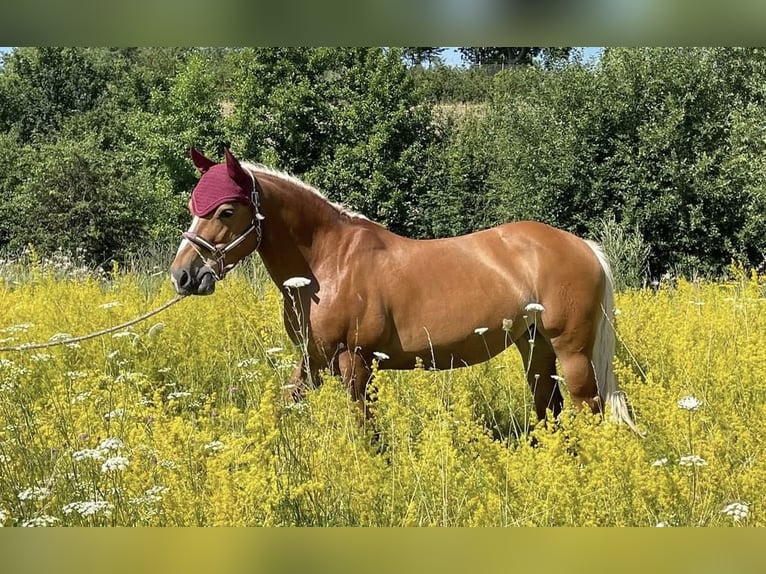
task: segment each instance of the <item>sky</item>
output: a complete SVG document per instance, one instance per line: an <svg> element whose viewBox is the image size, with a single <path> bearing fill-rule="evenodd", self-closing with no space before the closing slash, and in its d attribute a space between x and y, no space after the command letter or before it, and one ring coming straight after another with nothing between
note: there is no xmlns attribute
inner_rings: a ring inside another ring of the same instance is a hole
<svg viewBox="0 0 766 574"><path fill-rule="evenodd" d="M463 64L458 48L454 47L446 48L442 54L442 58L445 64L449 65L458 66ZM598 59L603 49L602 47L586 47L582 48L579 48L583 50L583 60L586 61Z"/></svg>

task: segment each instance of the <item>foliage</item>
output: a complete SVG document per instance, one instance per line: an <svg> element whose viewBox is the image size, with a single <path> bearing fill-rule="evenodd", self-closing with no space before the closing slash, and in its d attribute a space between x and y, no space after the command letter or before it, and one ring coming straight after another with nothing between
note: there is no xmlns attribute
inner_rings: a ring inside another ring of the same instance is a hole
<svg viewBox="0 0 766 574"><path fill-rule="evenodd" d="M598 241L608 258L614 278L615 289L621 291L627 288L638 288L645 285L647 277L647 266L650 249L637 229L630 230L625 228L624 224L618 223L612 218L602 220L598 237Z"/></svg>
<svg viewBox="0 0 766 574"><path fill-rule="evenodd" d="M427 151L433 138L429 109L419 105L413 85L398 50L348 49L269 48L243 51L236 55L241 73L233 99L234 111L230 121L232 133L242 134L235 141L243 156L278 166L306 178L334 200L342 202L372 218L384 222L393 230L407 234L419 224L410 218L422 192L417 185L422 169L420 159Z"/></svg>
<svg viewBox="0 0 766 574"><path fill-rule="evenodd" d="M639 235L649 248L648 275L654 280L666 273L718 276L732 258L760 268L766 263L766 169L763 131L766 126L766 51L755 48L607 48L597 63L586 64L563 48L464 48L485 58L504 52L507 59L535 57L535 65L498 71L490 68L407 65L408 60L436 54L431 48L44 48L18 48L3 58L0 79L0 247L15 250L33 240L41 252L82 247L93 264L112 259L124 261L146 242L166 242L188 223L186 204L197 177L186 152L192 144L217 159L228 144L240 158L263 162L308 180L328 195L403 234L420 238L465 233L511 220L536 219L596 239L606 218Z"/></svg>
<svg viewBox="0 0 766 574"><path fill-rule="evenodd" d="M531 398L517 352L511 351L475 368L441 372L378 372L375 379L377 441L340 383L332 378L295 405L282 397L297 355L280 324L280 296L274 287L247 283L240 269L231 274L212 297L187 299L132 330L74 346L0 356L0 520L5 525L368 525L689 526L764 525L763 425L766 421L764 279L746 276L739 267L728 284L687 283L619 294L617 328L622 344L616 370L647 438L639 438L625 428L567 409L559 422L533 426ZM141 274L55 277L53 268L34 263L26 280L1 286L0 345L17 344L67 332L78 334L129 319L167 300L172 293L165 279L148 290ZM0 276L7 277L15 262L0 263ZM731 503L747 504L747 511L732 513Z"/></svg>
<svg viewBox="0 0 766 574"><path fill-rule="evenodd" d="M490 75L486 70L479 67L460 68L437 63L427 69L415 67L409 70L409 74L415 83L418 93L418 97L426 102L431 102L435 104L453 104L486 102L490 91Z"/></svg>
<svg viewBox="0 0 766 574"><path fill-rule="evenodd" d="M494 132L486 124L486 105L443 105L439 110L439 120L450 138L437 153L437 158L432 169L434 179L439 178L423 198L423 211L428 214L425 235L435 237L446 237L464 234L491 226L497 221L494 217L495 210L492 204L489 177L496 171L497 157L492 141Z"/></svg>
<svg viewBox="0 0 766 574"><path fill-rule="evenodd" d="M751 80L764 72L762 51L725 49L608 49L597 67L576 64L549 71L532 68L504 72L493 76L493 91L483 125L485 146L492 148L495 159L488 163L483 192L494 209L490 217L494 221L533 218L595 238L601 219L610 216L639 232L650 247L649 270L654 278L670 270L689 275L719 273L732 257L760 264L762 248L754 234L762 231L763 180L758 169L760 160L753 130L758 130L763 102L762 89Z"/></svg>
<svg viewBox="0 0 766 574"><path fill-rule="evenodd" d="M0 181L0 245L15 251L31 242L41 251L50 253L58 249L82 249L93 263L102 263L112 258L121 258L147 241L176 235L185 201L172 195L175 172L157 172L155 164L165 157L152 151L152 137L136 127L138 117L157 119L151 92L167 88L188 51L182 49L158 49L32 48L15 50L6 60L0 78L0 99L8 104L0 110L0 123L7 131L0 135L0 161L7 169ZM171 155L177 164L183 148L176 143ZM191 180L188 166L185 190ZM176 138L177 122L171 124Z"/></svg>
<svg viewBox="0 0 766 574"><path fill-rule="evenodd" d="M511 68L532 65L535 58L541 58L547 68L557 62L567 59L572 49L567 47L460 47L459 51L463 60L473 66L495 65L504 68Z"/></svg>
<svg viewBox="0 0 766 574"><path fill-rule="evenodd" d="M413 66L421 66L424 64L433 65L441 61L441 54L445 49L441 47L407 47L402 49L402 55L406 63Z"/></svg>

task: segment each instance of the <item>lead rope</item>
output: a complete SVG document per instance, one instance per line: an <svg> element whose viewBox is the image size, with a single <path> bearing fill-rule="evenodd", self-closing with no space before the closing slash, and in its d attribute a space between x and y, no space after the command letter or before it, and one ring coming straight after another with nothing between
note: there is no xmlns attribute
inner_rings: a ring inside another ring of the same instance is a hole
<svg viewBox="0 0 766 574"><path fill-rule="evenodd" d="M129 321L118 325L85 335L41 343L31 343L14 346L10 346L0 347L0 352L15 352L35 349L39 349L75 343L87 340L108 334L131 326L161 312L187 296L185 295L178 295L158 308Z"/></svg>

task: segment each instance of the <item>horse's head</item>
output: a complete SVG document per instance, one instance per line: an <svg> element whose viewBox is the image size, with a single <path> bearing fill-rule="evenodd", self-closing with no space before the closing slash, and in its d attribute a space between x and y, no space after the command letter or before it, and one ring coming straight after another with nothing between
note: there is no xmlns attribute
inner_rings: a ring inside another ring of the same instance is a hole
<svg viewBox="0 0 766 574"><path fill-rule="evenodd" d="M190 229L183 234L183 239L170 269L171 280L177 292L184 295L196 294L201 295L211 294L214 290L216 281L222 279L239 261L257 248L261 237L259 205L259 190L254 175L241 166L238 160L226 148L224 164L216 164L192 148L191 155L196 167L201 171L202 175L191 196L189 207L194 218Z"/></svg>

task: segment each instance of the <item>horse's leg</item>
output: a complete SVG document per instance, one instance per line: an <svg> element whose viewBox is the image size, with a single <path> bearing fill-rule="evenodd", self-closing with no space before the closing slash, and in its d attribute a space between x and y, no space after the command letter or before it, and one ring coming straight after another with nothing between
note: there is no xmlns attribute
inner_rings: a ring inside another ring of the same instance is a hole
<svg viewBox="0 0 766 574"><path fill-rule="evenodd" d="M558 416L563 406L563 399L557 381L552 377L556 375L556 356L550 342L533 327L514 342L521 354L527 376L527 380L534 398L536 416L541 420L545 419L546 409L550 409L554 416ZM529 343L532 338L534 343Z"/></svg>
<svg viewBox="0 0 766 574"><path fill-rule="evenodd" d="M603 409L590 356L583 349L590 347L586 345L565 345L554 340L553 347L560 362L567 388L572 398L575 407L579 409L584 405L588 406L593 414L603 413Z"/></svg>
<svg viewBox="0 0 766 574"><path fill-rule="evenodd" d="M288 391L287 396L294 401L300 401L303 397L308 389L319 387L320 381L318 369L313 366L309 368L305 357L303 357L293 371L290 377L287 389Z"/></svg>
<svg viewBox="0 0 766 574"><path fill-rule="evenodd" d="M358 353L348 350L339 354L337 358L338 364L338 370L354 401L356 401L364 413L366 419L369 419L371 415L367 405L365 391L372 374L372 372L366 361Z"/></svg>

